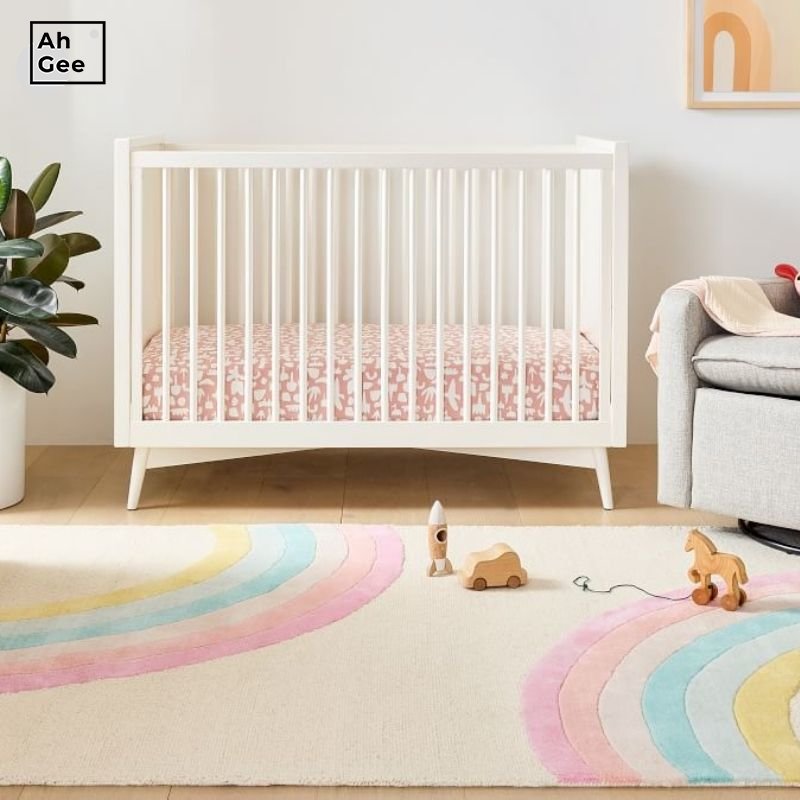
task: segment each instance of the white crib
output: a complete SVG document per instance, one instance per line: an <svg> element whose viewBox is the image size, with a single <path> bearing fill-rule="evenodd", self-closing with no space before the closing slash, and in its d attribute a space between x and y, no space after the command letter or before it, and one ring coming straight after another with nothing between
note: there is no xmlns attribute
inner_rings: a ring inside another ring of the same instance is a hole
<svg viewBox="0 0 800 800"><path fill-rule="evenodd" d="M120 139L115 148L115 445L135 448L127 507L136 509L147 468L325 447L412 447L595 468L604 508L614 507L606 448L626 444L628 215L628 168L626 145L581 137L574 146L530 149L454 150L315 149L193 146L148 139Z"/></svg>

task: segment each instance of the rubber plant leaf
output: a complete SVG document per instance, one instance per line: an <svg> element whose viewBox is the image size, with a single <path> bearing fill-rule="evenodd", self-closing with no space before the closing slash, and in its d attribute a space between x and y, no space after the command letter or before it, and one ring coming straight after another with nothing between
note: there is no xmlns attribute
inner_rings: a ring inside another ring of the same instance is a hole
<svg viewBox="0 0 800 800"><path fill-rule="evenodd" d="M63 275L57 279L57 282L61 282L66 284L77 291L79 291L85 288L85 282L67 275Z"/></svg>
<svg viewBox="0 0 800 800"><path fill-rule="evenodd" d="M55 376L43 362L27 348L19 342L13 341L8 341L0 344L0 371L9 377L25 389L34 393L46 393L55 384Z"/></svg>
<svg viewBox="0 0 800 800"><path fill-rule="evenodd" d="M40 217L36 221L33 231L34 233L39 232L60 223L81 215L83 211L68 211L64 212L58 212Z"/></svg>
<svg viewBox="0 0 800 800"><path fill-rule="evenodd" d="M0 218L0 222L7 238L28 238L34 231L36 220L36 212L30 199L26 193L18 189L12 189L8 202Z"/></svg>
<svg viewBox="0 0 800 800"><path fill-rule="evenodd" d="M39 240L44 248L44 255L37 259L27 259L14 263L12 269L16 278L26 275L39 281L48 286L55 282L65 271L70 259L70 253L66 241L60 236L56 234L44 234Z"/></svg>
<svg viewBox="0 0 800 800"><path fill-rule="evenodd" d="M48 349L40 343L31 339L15 339L14 341L24 347L45 364L48 364L50 355Z"/></svg>
<svg viewBox="0 0 800 800"><path fill-rule="evenodd" d="M44 254L44 249L41 243L32 239L12 239L0 242L0 258L34 258L39 257Z"/></svg>
<svg viewBox="0 0 800 800"><path fill-rule="evenodd" d="M54 352L69 358L75 358L77 354L77 347L73 339L63 331L46 323L20 320L10 317L9 320L21 328L35 340Z"/></svg>
<svg viewBox="0 0 800 800"><path fill-rule="evenodd" d="M47 321L49 324L55 326L63 328L66 327L76 327L92 325L99 325L98 319L89 315L78 313L68 313L59 313Z"/></svg>
<svg viewBox="0 0 800 800"><path fill-rule="evenodd" d="M20 319L31 320L45 320L56 314L58 309L57 295L53 289L32 278L13 278L4 284L0 284L0 312Z"/></svg>
<svg viewBox="0 0 800 800"><path fill-rule="evenodd" d="M100 242L94 237L88 234L82 233L69 233L61 235L68 247L70 257L74 257L99 250L101 246Z"/></svg>
<svg viewBox="0 0 800 800"><path fill-rule="evenodd" d="M53 163L44 168L31 185L28 191L29 196L36 211L39 211L46 203L51 195L59 176L61 166L60 163Z"/></svg>
<svg viewBox="0 0 800 800"><path fill-rule="evenodd" d="M4 212L9 201L12 189L12 171L10 161L5 157L0 157L0 216Z"/></svg>

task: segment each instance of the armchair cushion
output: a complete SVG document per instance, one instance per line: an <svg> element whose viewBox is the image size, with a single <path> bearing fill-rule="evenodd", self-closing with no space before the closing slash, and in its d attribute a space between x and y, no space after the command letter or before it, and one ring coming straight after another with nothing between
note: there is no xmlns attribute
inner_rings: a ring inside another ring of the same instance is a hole
<svg viewBox="0 0 800 800"><path fill-rule="evenodd" d="M697 376L705 383L718 388L745 393L773 395L783 397L800 397L800 337L743 337L731 335L716 335L702 341L695 352L692 361Z"/></svg>

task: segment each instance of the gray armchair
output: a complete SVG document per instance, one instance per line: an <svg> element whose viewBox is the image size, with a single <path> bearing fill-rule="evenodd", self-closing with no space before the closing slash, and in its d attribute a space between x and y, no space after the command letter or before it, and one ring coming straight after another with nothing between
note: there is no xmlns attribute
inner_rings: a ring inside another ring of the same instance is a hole
<svg viewBox="0 0 800 800"><path fill-rule="evenodd" d="M696 295L684 290L670 289L662 298L658 399L659 501L667 505L712 511L762 523L796 529L800 528L800 338L737 337L726 333L707 316ZM776 280L761 283L775 309L800 317L800 301L790 281Z"/></svg>

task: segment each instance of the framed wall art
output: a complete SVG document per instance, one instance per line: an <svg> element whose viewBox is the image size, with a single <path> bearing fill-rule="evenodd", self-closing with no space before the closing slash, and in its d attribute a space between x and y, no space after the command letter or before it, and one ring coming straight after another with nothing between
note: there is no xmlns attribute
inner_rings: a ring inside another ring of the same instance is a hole
<svg viewBox="0 0 800 800"><path fill-rule="evenodd" d="M688 105L692 108L800 108L800 0L688 0Z"/></svg>

